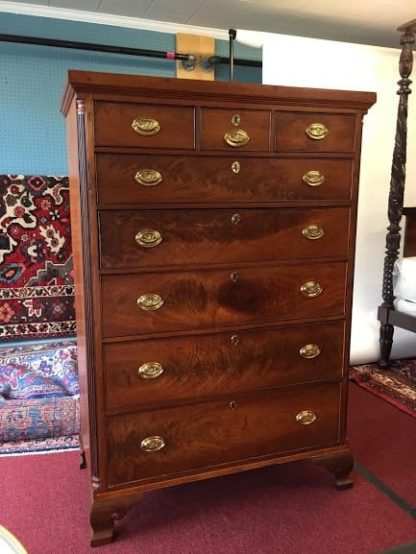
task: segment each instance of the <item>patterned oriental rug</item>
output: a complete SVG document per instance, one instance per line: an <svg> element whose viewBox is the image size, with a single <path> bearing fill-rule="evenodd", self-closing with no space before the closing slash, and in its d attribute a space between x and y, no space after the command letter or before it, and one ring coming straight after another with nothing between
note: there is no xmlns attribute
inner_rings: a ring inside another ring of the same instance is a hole
<svg viewBox="0 0 416 554"><path fill-rule="evenodd" d="M9 175L0 175L0 341L24 338L71 336L75 332L74 294L70 232L69 193L68 177Z"/></svg>
<svg viewBox="0 0 416 554"><path fill-rule="evenodd" d="M373 363L350 367L349 379L367 390L373 393L409 415L416 417L416 359L410 360L400 360L392 361L389 370L381 369L377 363Z"/></svg>
<svg viewBox="0 0 416 554"><path fill-rule="evenodd" d="M77 448L80 422L79 409L79 392L77 354L76 344L74 340L56 341L33 341L0 348L0 455L35 453Z"/></svg>
<svg viewBox="0 0 416 554"><path fill-rule="evenodd" d="M76 435L56 437L50 437L46 439L40 439L13 441L0 443L0 457L9 456L26 455L30 455L50 453L65 451L79 450L80 446L78 433Z"/></svg>

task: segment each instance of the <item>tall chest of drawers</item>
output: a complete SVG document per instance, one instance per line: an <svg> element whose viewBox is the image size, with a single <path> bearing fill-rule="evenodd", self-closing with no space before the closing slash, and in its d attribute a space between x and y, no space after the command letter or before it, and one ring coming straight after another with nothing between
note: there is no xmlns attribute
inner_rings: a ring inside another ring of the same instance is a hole
<svg viewBox="0 0 416 554"><path fill-rule="evenodd" d="M350 486L351 457L346 439L346 400L356 212L362 119L376 97L371 93L206 82L70 71L62 107L67 119L80 378L83 446L91 478L93 546L112 540L114 517L121 517L144 491L288 461L309 458L333 471L338 488Z"/></svg>

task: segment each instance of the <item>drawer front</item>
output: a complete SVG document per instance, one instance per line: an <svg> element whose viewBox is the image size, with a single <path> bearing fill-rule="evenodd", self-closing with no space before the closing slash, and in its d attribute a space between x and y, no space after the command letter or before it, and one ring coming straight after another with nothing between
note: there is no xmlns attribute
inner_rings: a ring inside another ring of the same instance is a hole
<svg viewBox="0 0 416 554"><path fill-rule="evenodd" d="M108 480L111 487L126 482L145 480L154 477L171 476L192 470L201 470L228 463L338 443L339 437L340 386L336 383L284 390L274 390L237 397L231 396L226 399L174 408L114 416L107 419ZM160 447L156 451L143 450ZM149 437L161 437L152 441Z"/></svg>
<svg viewBox="0 0 416 554"><path fill-rule="evenodd" d="M349 208L290 208L286 209L220 210L182 210L100 211L101 263L102 268L136 268L192 264L212 264L255 261L266 261L283 259L314 258L333 256L347 257L348 253L349 217Z"/></svg>
<svg viewBox="0 0 416 554"><path fill-rule="evenodd" d="M96 161L98 198L100 203L141 204L164 204L168 202L202 202L206 203L233 202L268 202L338 200L350 200L353 164L352 160L335 160L320 158L282 159L260 158L243 158L236 153L236 157L184 157L119 154L96 154Z"/></svg>
<svg viewBox="0 0 416 554"><path fill-rule="evenodd" d="M276 150L283 152L290 151L313 152L353 152L355 149L355 115L344 115L320 113L278 112L276 115Z"/></svg>
<svg viewBox="0 0 416 554"><path fill-rule="evenodd" d="M271 116L271 112L262 110L235 110L204 108L201 111L201 150L250 151L270 151Z"/></svg>
<svg viewBox="0 0 416 554"><path fill-rule="evenodd" d="M265 321L275 319L285 320L296 318L344 315L345 305L346 264L341 262L319 264L311 264L277 267L241 268L237 270L212 270L192 272L164 272L133 275L102 276L102 329L104 338L144 333L194 329Z"/></svg>
<svg viewBox="0 0 416 554"><path fill-rule="evenodd" d="M327 379L340 379L342 374L344 347L344 322L337 322L269 329L249 330L203 335L107 344L103 344L105 375L106 405L107 409L142 407L204 397L241 392Z"/></svg>
<svg viewBox="0 0 416 554"><path fill-rule="evenodd" d="M99 146L126 146L148 148L194 149L194 111L193 107L169 106L164 106L130 103L103 102L97 101L94 106L95 114L95 143Z"/></svg>

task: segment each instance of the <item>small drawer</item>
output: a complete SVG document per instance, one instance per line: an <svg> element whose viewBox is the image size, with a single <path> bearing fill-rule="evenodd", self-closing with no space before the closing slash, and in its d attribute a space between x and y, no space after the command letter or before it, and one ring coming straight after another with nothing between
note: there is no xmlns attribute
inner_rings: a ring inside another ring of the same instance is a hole
<svg viewBox="0 0 416 554"><path fill-rule="evenodd" d="M350 213L349 208L311 208L216 210L203 209L173 210L107 210L101 211L99 215L101 243L101 267L106 269L115 268L136 268L185 265L269 261L329 257L346 257L348 253L348 242Z"/></svg>
<svg viewBox="0 0 416 554"><path fill-rule="evenodd" d="M113 416L107 419L108 482L111 487L127 482L142 481L157 477L166 480L192 470L209 470L226 463L246 461L308 449L334 445L339 442L340 385L335 383L267 391L245 395L231 395L215 401L167 409Z"/></svg>
<svg viewBox="0 0 416 554"><path fill-rule="evenodd" d="M294 384L341 378L344 352L344 324L341 320L329 323L255 330L244 330L231 332L106 344L102 345L105 371L106 409L111 410L135 407L144 408L151 406L171 404L179 401L220 395L226 392L232 394Z"/></svg>
<svg viewBox="0 0 416 554"><path fill-rule="evenodd" d="M96 162L98 201L104 204L164 204L168 201L173 202L217 203L226 202L304 202L326 200L351 200L353 161L348 159L303 158L295 159L257 158L243 158L236 152L234 157L188 157L122 154L96 154Z"/></svg>
<svg viewBox="0 0 416 554"><path fill-rule="evenodd" d="M303 152L353 152L355 149L355 115L334 114L310 112L276 112L276 150L279 152L296 151Z"/></svg>
<svg viewBox="0 0 416 554"><path fill-rule="evenodd" d="M270 146L271 112L262 110L231 110L221 109L205 108L201 110L201 150L223 150L240 152L243 151L270 151Z"/></svg>
<svg viewBox="0 0 416 554"><path fill-rule="evenodd" d="M161 105L96 101L94 105L95 144L99 146L120 146L148 148L194 149L194 111L193 107L171 106L161 106Z"/></svg>
<svg viewBox="0 0 416 554"><path fill-rule="evenodd" d="M203 271L159 272L140 274L102 276L102 327L103 337L112 337L134 335L145 333L215 328L222 325L248 324L261 321L287 320L312 317L345 315L346 262L327 263L286 266L246 267L235 269L217 269Z"/></svg>

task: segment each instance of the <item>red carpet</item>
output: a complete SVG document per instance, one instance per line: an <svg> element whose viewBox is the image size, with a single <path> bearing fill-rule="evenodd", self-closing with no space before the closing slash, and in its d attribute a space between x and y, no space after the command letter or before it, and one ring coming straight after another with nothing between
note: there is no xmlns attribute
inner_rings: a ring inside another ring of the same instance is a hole
<svg viewBox="0 0 416 554"><path fill-rule="evenodd" d="M416 522L369 482L358 475L354 489L336 492L331 476L322 469L305 462L289 464L149 493L118 525L119 537L115 543L96 549L89 549L88 542L87 474L78 469L79 454L73 453L0 458L2 479L0 487L1 507L0 522L19 538L30 554L82 554L93 552L116 554L301 554L373 554L390 547L416 540ZM416 425L416 420L403 414L364 391L352 385L350 399L352 407L350 433L356 458L373 472L380 471L379 478L391 478L390 486L400 486L406 481L415 480L414 434L401 419L396 421L397 413ZM396 459L396 472L402 476L394 480L391 462ZM379 440L384 431L387 442ZM378 411L381 419L375 418Z"/></svg>
<svg viewBox="0 0 416 554"><path fill-rule="evenodd" d="M413 506L416 507L416 419L409 415L391 406L387 403L353 384L350 386L349 437L354 457L359 463L368 469L387 485L393 489Z"/></svg>

